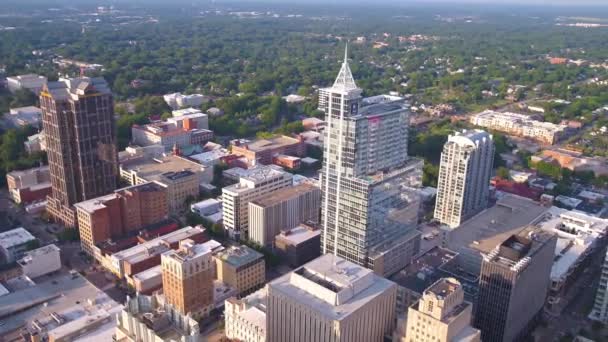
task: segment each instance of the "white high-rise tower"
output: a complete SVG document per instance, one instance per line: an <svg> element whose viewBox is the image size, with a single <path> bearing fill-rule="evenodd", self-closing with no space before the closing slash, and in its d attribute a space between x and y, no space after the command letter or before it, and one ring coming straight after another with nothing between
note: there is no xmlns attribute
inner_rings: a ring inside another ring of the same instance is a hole
<svg viewBox="0 0 608 342"><path fill-rule="evenodd" d="M459 132L449 137L443 149L440 165L435 211L434 215L435 219L451 228L456 228L464 221L487 207L489 192L489 185L493 166L494 150L494 144L491 135L481 130L471 130L469 131Z"/></svg>
<svg viewBox="0 0 608 342"><path fill-rule="evenodd" d="M362 99L362 90L357 87L349 67L346 50L341 69L332 87L319 90L319 108L325 112L327 125L325 130L324 159L321 175L321 188L323 192L322 211L322 244L324 253L332 253L363 266L373 269L380 274L387 275L406 265L419 248L419 235L415 229L420 200L412 188L421 186L422 161L407 156L409 106L402 98L383 95Z"/></svg>

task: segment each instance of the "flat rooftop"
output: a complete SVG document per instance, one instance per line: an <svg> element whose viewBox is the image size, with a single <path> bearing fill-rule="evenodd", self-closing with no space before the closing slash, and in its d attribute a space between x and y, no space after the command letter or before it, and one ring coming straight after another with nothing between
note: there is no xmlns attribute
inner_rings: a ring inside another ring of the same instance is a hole
<svg viewBox="0 0 608 342"><path fill-rule="evenodd" d="M304 242L314 238L319 237L321 233L321 229L315 229L302 225L300 225L286 231L282 231L276 238L281 240L286 241L291 245L296 246Z"/></svg>
<svg viewBox="0 0 608 342"><path fill-rule="evenodd" d="M278 292L334 320L341 320L362 307L375 298L394 288L394 283L375 274L370 270L330 254L326 254L289 273L276 279L268 284L269 293Z"/></svg>
<svg viewBox="0 0 608 342"><path fill-rule="evenodd" d="M448 232L448 248L457 251L464 247L470 247L483 253L488 253L510 236L519 231L522 227L533 223L541 218L548 208L541 206L538 202L518 196L509 194L500 199L494 206L483 211L477 215L466 221L457 228Z"/></svg>
<svg viewBox="0 0 608 342"><path fill-rule="evenodd" d="M162 190L164 187L157 183L153 182L149 182L119 189L110 194L102 196L85 201L74 204L75 207L85 211L91 214L98 210L102 209L106 207L105 203L120 198L122 194L129 192L153 192Z"/></svg>
<svg viewBox="0 0 608 342"><path fill-rule="evenodd" d="M167 251L171 249L168 245L184 240L198 234L203 234L206 229L195 227L186 227L162 236L161 236L128 249L119 252L112 255L112 258L115 260L128 262L132 264L144 260L152 255L156 255Z"/></svg>
<svg viewBox="0 0 608 342"><path fill-rule="evenodd" d="M28 251L25 256L21 260L17 261L22 265L25 265L29 263L32 263L35 259L46 256L47 255L53 253L59 253L60 249L54 244L50 244L33 250Z"/></svg>
<svg viewBox="0 0 608 342"><path fill-rule="evenodd" d="M253 182L257 182L269 179L280 176L286 174L280 167L271 165L258 165L248 169L244 169L239 167L234 168L224 171L224 173L235 178L243 179L248 180Z"/></svg>
<svg viewBox="0 0 608 342"><path fill-rule="evenodd" d="M64 271L58 275L51 277L45 277L43 281L32 287L0 297L0 318L4 324L0 328L0 337L19 328L25 327L33 331L32 323L36 321L48 331L61 327L49 314L56 313L66 321L64 325L69 324L64 329L76 330L86 327L86 320L81 320L88 315L95 315L104 311L113 315L122 307L98 289L77 273L73 276ZM111 321L115 323L115 317ZM94 329L91 333L98 330Z"/></svg>
<svg viewBox="0 0 608 342"><path fill-rule="evenodd" d="M227 248L216 255L216 259L217 258L235 267L240 267L259 260L263 260L263 255L249 247L244 245L238 247L232 246Z"/></svg>
<svg viewBox="0 0 608 342"><path fill-rule="evenodd" d="M152 159L146 158L138 159L127 161L121 164L121 168L124 170L128 170L137 173L138 177L151 181L156 180L161 182L165 174L173 173L177 173L185 171L195 172L201 170L204 166L179 156L171 155L166 155L161 157Z"/></svg>
<svg viewBox="0 0 608 342"><path fill-rule="evenodd" d="M24 229L25 228L20 227L20 228L13 229L5 232L0 233L0 247L7 249L11 247L20 245L36 239L31 233Z"/></svg>
<svg viewBox="0 0 608 342"><path fill-rule="evenodd" d="M176 250L172 250L164 253L162 257L170 258L174 259L180 262L184 262L190 260L195 259L203 255L212 254L217 242L211 241L199 244L195 243L187 246L180 246L180 248Z"/></svg>
<svg viewBox="0 0 608 342"><path fill-rule="evenodd" d="M262 152L271 149L281 148L300 143L298 139L285 136L281 135L275 137L264 139L260 139L253 141L240 143L240 147L245 148L251 151L256 152Z"/></svg>
<svg viewBox="0 0 608 342"><path fill-rule="evenodd" d="M308 183L302 183L295 186L283 188L275 191L268 195L262 198L255 201L249 202L264 207L269 207L277 204L300 196L303 194L314 191L319 189L313 185Z"/></svg>
<svg viewBox="0 0 608 342"><path fill-rule="evenodd" d="M84 96L86 92L91 92L99 94L111 94L111 91L106 81L100 77L79 77L81 78L61 79L56 82L48 82L46 91L43 90L42 95L45 96L49 96L57 100L65 100L73 96Z"/></svg>
<svg viewBox="0 0 608 342"><path fill-rule="evenodd" d="M425 293L432 293L438 297L446 297L455 292L462 286L458 283L455 282L448 278L443 278L438 281L425 290Z"/></svg>
<svg viewBox="0 0 608 342"><path fill-rule="evenodd" d="M152 279L162 276L162 265L158 265L136 274L132 276L132 278L141 281L141 282Z"/></svg>

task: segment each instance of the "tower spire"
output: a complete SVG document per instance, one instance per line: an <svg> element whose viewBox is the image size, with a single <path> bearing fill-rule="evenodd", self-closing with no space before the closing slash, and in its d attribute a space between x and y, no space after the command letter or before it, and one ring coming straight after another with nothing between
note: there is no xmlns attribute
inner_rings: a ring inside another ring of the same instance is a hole
<svg viewBox="0 0 608 342"><path fill-rule="evenodd" d="M348 62L348 43L347 41L345 48L344 56L344 60L342 66L333 86L334 88L338 88L342 90L349 90L358 89L351 72Z"/></svg>

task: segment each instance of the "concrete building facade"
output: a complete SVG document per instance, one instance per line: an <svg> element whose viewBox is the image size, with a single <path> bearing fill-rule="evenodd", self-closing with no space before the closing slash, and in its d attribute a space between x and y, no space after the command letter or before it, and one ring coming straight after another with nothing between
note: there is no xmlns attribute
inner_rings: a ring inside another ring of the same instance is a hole
<svg viewBox="0 0 608 342"><path fill-rule="evenodd" d="M22 270L24 275L30 278L35 278L54 272L59 271L62 267L60 255L60 250L55 244L51 244L26 252L24 257L17 261Z"/></svg>
<svg viewBox="0 0 608 342"><path fill-rule="evenodd" d="M233 288L237 289L239 296L247 295L263 287L266 281L265 266L265 261L262 254L244 245L237 247L233 246L215 254L217 279Z"/></svg>
<svg viewBox="0 0 608 342"><path fill-rule="evenodd" d="M225 301L225 333L228 338L240 341L253 342L266 342L266 322L267 292L265 288L255 292L247 297L241 299L231 298Z"/></svg>
<svg viewBox="0 0 608 342"><path fill-rule="evenodd" d="M320 256L321 250L321 233L318 227L311 226L306 224L301 224L291 229L285 230L275 237L274 246L275 252L292 267L298 267Z"/></svg>
<svg viewBox="0 0 608 342"><path fill-rule="evenodd" d="M271 246L276 236L280 234L282 230L290 229L296 227L298 224L309 221L313 223L319 223L319 210L321 206L321 190L312 184L304 183L296 186L283 188L249 203L249 239L263 246Z"/></svg>
<svg viewBox="0 0 608 342"><path fill-rule="evenodd" d="M452 228L458 227L462 222L483 210L487 207L489 196L489 185L493 167L494 153L494 145L491 135L481 130L459 132L449 137L443 149L440 165L434 218L441 223Z"/></svg>
<svg viewBox="0 0 608 342"><path fill-rule="evenodd" d="M163 293L168 303L177 309L181 314L190 315L197 319L208 316L214 306L214 302L213 298L214 292L214 261L212 255L212 248L207 244L197 244L192 240L184 240L180 242L179 249L169 251L163 254L161 258L163 289Z"/></svg>
<svg viewBox="0 0 608 342"><path fill-rule="evenodd" d="M481 339L485 342L506 342L517 341L528 335L535 326L542 314L550 282L550 276L556 244L556 236L535 227L529 226L508 238L488 254L484 256L479 281L479 287L474 326L482 331Z"/></svg>
<svg viewBox="0 0 608 342"><path fill-rule="evenodd" d="M480 342L481 332L471 327L472 311L472 304L464 301L464 291L460 282L453 278L442 278L425 290L420 300L409 308L407 317L406 342Z"/></svg>
<svg viewBox="0 0 608 342"><path fill-rule="evenodd" d="M194 318L182 314L171 305L165 302L163 297L156 295L152 296L138 295L136 297L128 298L124 308L118 315L115 333L116 341L133 342L200 342L204 341L200 331L199 323Z"/></svg>
<svg viewBox="0 0 608 342"><path fill-rule="evenodd" d="M314 341L321 342L380 342L393 331L395 318L396 284L376 275L371 271L334 255L326 254L289 273L274 280L267 285L268 296L266 333L268 342Z"/></svg>
<svg viewBox="0 0 608 342"><path fill-rule="evenodd" d="M247 170L240 177L238 183L230 186L224 187L222 191L223 217L224 225L231 237L237 239L244 238L248 238L249 222L249 203L264 197L278 190L292 185L292 175L288 173L269 166L264 166L260 165Z"/></svg>
<svg viewBox="0 0 608 342"><path fill-rule="evenodd" d="M601 271L600 280L598 285L593 307L591 313L589 314L589 318L598 321L605 323L608 323L608 253L607 253L602 266Z"/></svg>
<svg viewBox="0 0 608 342"><path fill-rule="evenodd" d="M24 228L21 227L0 233L0 264L11 263L18 260L23 257L28 250L28 244L38 240Z"/></svg>
<svg viewBox="0 0 608 342"><path fill-rule="evenodd" d="M487 110L478 114L471 116L470 121L472 124L494 130L504 132L508 134L532 139L550 145L556 143L563 134L567 126L559 124L555 124L548 122L544 122L532 119L529 115L506 112L499 112Z"/></svg>
<svg viewBox="0 0 608 342"><path fill-rule="evenodd" d="M77 221L73 204L104 195L115 190L118 172L116 130L113 97L106 81L101 78L82 77L51 82L45 86L40 94L40 103L43 114L42 118L46 141L52 188L52 193L48 199L47 210L53 219L69 227L76 227Z"/></svg>
<svg viewBox="0 0 608 342"><path fill-rule="evenodd" d="M260 163L264 165L272 164L275 156L284 155L303 157L306 152L306 147L302 137L294 138L287 136L279 136L267 139L261 139L254 141L250 141L236 140L231 143L231 154L245 157L250 164Z"/></svg>

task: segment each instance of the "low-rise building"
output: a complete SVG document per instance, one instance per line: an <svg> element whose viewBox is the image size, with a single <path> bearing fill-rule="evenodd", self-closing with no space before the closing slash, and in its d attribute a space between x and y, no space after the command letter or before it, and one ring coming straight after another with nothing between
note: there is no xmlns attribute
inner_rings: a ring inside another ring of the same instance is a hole
<svg viewBox="0 0 608 342"><path fill-rule="evenodd" d="M558 163L561 168L565 168L577 172L583 172L588 171L593 172L596 176L603 175L608 175L608 164L605 158L599 157L586 157L582 155L582 153L574 151L561 149L548 149L540 152L540 154L532 157L532 162L542 161L550 163Z"/></svg>
<svg viewBox="0 0 608 342"><path fill-rule="evenodd" d="M267 293L265 288L255 292L244 298L240 299L232 298L225 301L225 308L224 312L225 318L225 333L228 338L240 341L255 342L266 342L266 321Z"/></svg>
<svg viewBox="0 0 608 342"><path fill-rule="evenodd" d="M187 107L200 107L204 103L209 102L210 98L202 94L195 94L185 95L178 92L177 93L167 94L163 96L164 99L168 106L175 110L176 109Z"/></svg>
<svg viewBox="0 0 608 342"><path fill-rule="evenodd" d="M319 213L321 206L321 190L312 184L304 183L297 186L293 186L282 188L253 201L249 202L249 228L249 239L263 246L269 246L273 243L275 236L279 235L282 230L287 230L296 227L298 224L309 221L315 223L319 223Z"/></svg>
<svg viewBox="0 0 608 342"><path fill-rule="evenodd" d="M32 126L38 128L41 126L41 122L42 112L40 108L33 106L25 106L27 107L11 108L8 114L4 116L4 119L9 121L12 126L17 127Z"/></svg>
<svg viewBox="0 0 608 342"><path fill-rule="evenodd" d="M302 124L305 130L319 132L325 129L326 123L325 121L317 118L311 117L313 118L306 118L302 120Z"/></svg>
<svg viewBox="0 0 608 342"><path fill-rule="evenodd" d="M133 276L126 279L131 279L130 285L133 287L138 294L150 295L154 292L158 290L162 289L162 267L159 263L159 265L155 266L143 271L133 275Z"/></svg>
<svg viewBox="0 0 608 342"><path fill-rule="evenodd" d="M293 228L281 231L281 233L275 237L274 242L275 252L292 267L298 267L320 256L321 252L321 233L318 228L310 225L301 224Z"/></svg>
<svg viewBox="0 0 608 342"><path fill-rule="evenodd" d="M120 164L120 172L121 178L133 185L149 182L157 182L165 187L167 195L167 203L170 213L177 213L184 209L188 198L197 198L200 192L199 187L201 183L210 183L213 178L213 168L206 167L182 157L174 155L168 155L157 158L139 158L127 161Z"/></svg>
<svg viewBox="0 0 608 342"><path fill-rule="evenodd" d="M165 151L169 151L175 146L182 148L192 145L203 145L207 142L213 139L213 132L208 129L208 116L200 111L188 109L174 112L175 116L164 121L159 121L144 125L134 125L131 130L132 131L133 143L141 146L158 145L164 146Z"/></svg>
<svg viewBox="0 0 608 342"><path fill-rule="evenodd" d="M41 132L28 137L24 144L25 149L28 154L32 154L33 153L42 151L46 151L46 139L44 133L44 131L39 131Z"/></svg>
<svg viewBox="0 0 608 342"><path fill-rule="evenodd" d="M249 294L259 289L264 286L266 277L265 274L265 262L262 254L246 246L242 246L236 247L232 246L220 252L215 255L217 275L218 280L232 287L236 288L240 296Z"/></svg>
<svg viewBox="0 0 608 342"><path fill-rule="evenodd" d="M108 270L114 274L119 278L127 278L158 265L161 263L161 255L166 252L179 247L179 242L188 239L198 243L202 243L208 240L203 227L186 227L145 242L124 250L108 255L109 263L101 263L105 266L108 266Z"/></svg>
<svg viewBox="0 0 608 342"><path fill-rule="evenodd" d="M188 158L198 163L207 167L212 167L219 164L223 162L230 153L227 149L221 148L189 156Z"/></svg>
<svg viewBox="0 0 608 342"><path fill-rule="evenodd" d="M160 341L167 342L200 342L204 340L200 332L199 323L193 318L188 315L184 315L158 295L149 296L141 295L137 295L136 297L128 298L124 308L119 314L117 320L117 324L115 333L116 341L133 342L156 342Z"/></svg>
<svg viewBox="0 0 608 342"><path fill-rule="evenodd" d="M47 84L47 79L46 77L34 74L24 74L26 75L21 75L9 77L6 78L7 86L10 92L14 93L19 90L24 89L31 91L36 94L40 93L43 87L43 86Z"/></svg>
<svg viewBox="0 0 608 342"><path fill-rule="evenodd" d="M331 254L326 254L297 269L274 280L267 285L268 296L266 314L266 335L268 341L287 341L298 335L304 340L364 342L373 341L381 341L393 332L395 320L396 284L375 274L370 270Z"/></svg>
<svg viewBox="0 0 608 342"><path fill-rule="evenodd" d="M564 133L567 126L533 120L527 115L508 112L497 112L490 109L470 117L470 122L475 125L503 132L508 134L532 139L550 145L555 144Z"/></svg>
<svg viewBox="0 0 608 342"><path fill-rule="evenodd" d="M37 240L33 235L23 228L21 227L0 233L0 264L14 262L22 258L29 249L29 245Z"/></svg>
<svg viewBox="0 0 608 342"><path fill-rule="evenodd" d="M420 301L410 307L408 315L405 342L420 342L425 341L448 342L480 342L481 332L471 326L472 314L472 304L464 301L464 291L459 281L453 278L442 278L425 290Z"/></svg>
<svg viewBox="0 0 608 342"><path fill-rule="evenodd" d="M9 194L13 201L18 204L27 204L32 202L45 200L47 195L51 193L50 171L48 166L41 166L43 167L34 168L26 170L9 172L6 176Z"/></svg>
<svg viewBox="0 0 608 342"><path fill-rule="evenodd" d="M24 275L30 278L36 278L60 270L62 266L60 256L60 250L55 244L51 244L26 252L24 257L17 261L22 270Z"/></svg>
<svg viewBox="0 0 608 342"><path fill-rule="evenodd" d="M230 236L236 239L244 238L248 238L249 220L249 203L264 197L279 189L291 186L292 182L292 177L289 173L272 168L274 167L260 165L243 171L240 175L239 182L233 185L222 188L223 218L224 225Z"/></svg>
<svg viewBox="0 0 608 342"><path fill-rule="evenodd" d="M115 239L123 237L146 226L160 222L168 217L167 194L166 188L158 183L143 183L114 191L114 193L75 204L82 247L83 251L96 258L93 247L100 242L110 239Z"/></svg>
<svg viewBox="0 0 608 342"><path fill-rule="evenodd" d="M259 139L254 141L242 140L235 140L231 142L231 153L235 155L240 155L246 157L250 164L260 163L266 165L273 163L273 158L278 155L287 155L301 157L305 156L306 151L306 147L302 138L294 138L282 135L266 139Z"/></svg>

